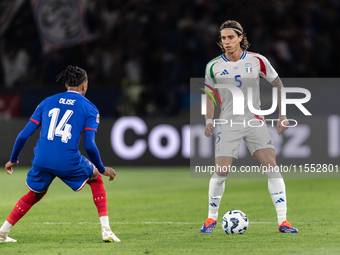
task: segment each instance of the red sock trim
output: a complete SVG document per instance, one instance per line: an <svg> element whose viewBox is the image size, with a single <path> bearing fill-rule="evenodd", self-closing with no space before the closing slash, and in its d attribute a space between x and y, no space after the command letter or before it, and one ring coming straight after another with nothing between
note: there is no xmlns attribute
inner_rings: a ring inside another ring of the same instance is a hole
<svg viewBox="0 0 340 255"><path fill-rule="evenodd" d="M107 201L106 191L103 183L101 174L99 174L98 178L94 181L90 183L89 184L91 188L93 196L93 200L97 208L97 209L99 216L100 217L104 216L108 216Z"/></svg>
<svg viewBox="0 0 340 255"><path fill-rule="evenodd" d="M30 210L33 205L39 201L39 200L36 199L33 192L31 191L30 191L20 199L19 200L8 217L7 220L11 225L13 225L17 222Z"/></svg>

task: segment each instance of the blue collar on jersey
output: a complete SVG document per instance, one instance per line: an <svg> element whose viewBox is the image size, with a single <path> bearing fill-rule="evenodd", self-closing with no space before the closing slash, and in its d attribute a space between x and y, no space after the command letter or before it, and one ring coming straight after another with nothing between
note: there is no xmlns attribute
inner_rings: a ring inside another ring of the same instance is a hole
<svg viewBox="0 0 340 255"><path fill-rule="evenodd" d="M224 52L221 56L223 60L227 61L225 62L230 62L230 60L226 58L226 55L225 57ZM240 60L244 59L247 53L246 51L243 51L243 53L239 60Z"/></svg>

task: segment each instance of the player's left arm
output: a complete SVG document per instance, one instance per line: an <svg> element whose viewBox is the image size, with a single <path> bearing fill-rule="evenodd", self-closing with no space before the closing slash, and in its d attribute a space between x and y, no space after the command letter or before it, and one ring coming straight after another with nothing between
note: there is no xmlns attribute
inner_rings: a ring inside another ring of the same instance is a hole
<svg viewBox="0 0 340 255"><path fill-rule="evenodd" d="M100 154L95 142L95 137L96 131L91 129L88 129L84 131L84 147L86 151L89 158L99 171L99 172L103 174L106 170L101 160Z"/></svg>
<svg viewBox="0 0 340 255"><path fill-rule="evenodd" d="M283 84L279 76L278 76L271 82L272 86L277 88L277 101L279 109L279 113L277 125L277 132L279 135L287 129L288 129L289 123L289 122L287 119L286 115L282 115L281 108L281 93L283 86Z"/></svg>
<svg viewBox="0 0 340 255"><path fill-rule="evenodd" d="M10 160L6 163L5 168L6 172L11 175L13 172L12 166L18 165L19 161L19 155L21 151L26 143L28 139L35 131L40 125L31 120L30 120L23 130L21 131L17 137L14 145L13 148Z"/></svg>

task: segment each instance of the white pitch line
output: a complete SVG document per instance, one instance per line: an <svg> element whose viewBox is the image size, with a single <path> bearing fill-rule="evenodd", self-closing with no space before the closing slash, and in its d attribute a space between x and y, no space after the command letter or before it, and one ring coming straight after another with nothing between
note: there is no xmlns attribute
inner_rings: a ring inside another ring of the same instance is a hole
<svg viewBox="0 0 340 255"><path fill-rule="evenodd" d="M125 224L129 225L130 224L137 225L141 224L160 225L164 224L185 225L191 225L202 224L202 222L110 222L110 224L114 225ZM36 224L55 225L60 224L64 225L77 224L81 225L82 224L86 225L87 224L100 224L100 222L50 222L27 222L22 224ZM340 222L293 222L291 223L298 224L340 224ZM256 224L260 225L267 224L277 224L277 222L251 222L251 221L248 223L252 224Z"/></svg>
<svg viewBox="0 0 340 255"><path fill-rule="evenodd" d="M184 225L197 224L201 224L201 222L111 222L109 223L113 225L116 224L132 224L136 225L141 224L152 224L156 225L163 224L174 224L178 225L182 224ZM73 222L75 223L67 222L33 222L29 224L100 224L100 222Z"/></svg>

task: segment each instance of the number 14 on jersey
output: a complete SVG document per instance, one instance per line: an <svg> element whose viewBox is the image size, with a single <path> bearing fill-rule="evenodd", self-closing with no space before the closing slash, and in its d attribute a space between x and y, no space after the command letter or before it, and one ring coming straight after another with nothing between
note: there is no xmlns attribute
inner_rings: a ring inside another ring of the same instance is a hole
<svg viewBox="0 0 340 255"><path fill-rule="evenodd" d="M73 112L72 110L67 110L60 121L58 125L57 124L58 117L60 112L60 108L54 108L49 111L49 112L48 116L51 117L51 120L48 132L48 137L47 135L48 140L54 140L54 136L58 136L61 137L61 141L66 144L71 137L72 137L71 132L72 127L69 123L68 125L67 123L71 116L72 116Z"/></svg>

